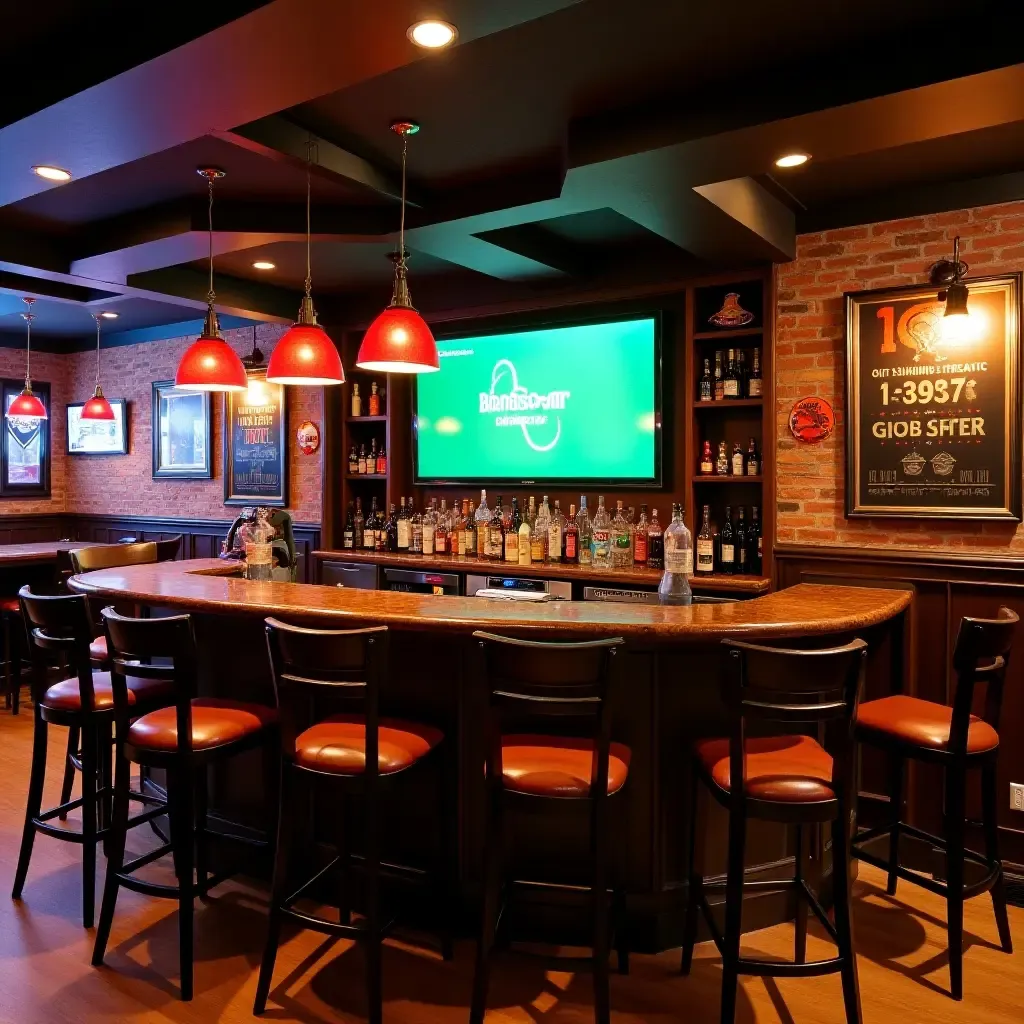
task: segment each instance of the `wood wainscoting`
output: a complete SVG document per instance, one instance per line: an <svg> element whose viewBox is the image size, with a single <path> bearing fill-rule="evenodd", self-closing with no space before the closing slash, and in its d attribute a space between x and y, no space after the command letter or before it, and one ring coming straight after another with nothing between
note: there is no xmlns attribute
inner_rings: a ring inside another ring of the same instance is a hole
<svg viewBox="0 0 1024 1024"><path fill-rule="evenodd" d="M910 587L916 592L907 627L904 692L937 702L952 703L955 680L950 660L962 616L994 616L1002 604L1024 617L1024 559L962 553L782 545L775 548L777 587L782 588L803 582ZM1024 781L1024 635L1009 666L1002 710L998 808L1002 857L1014 873L1024 873L1024 812L1010 810L1010 783ZM920 828L941 833L944 794L941 768L911 762L908 766L907 819ZM859 812L864 823L874 824L886 809L885 761L874 752L864 752ZM939 870L943 867L927 850L904 851L910 863ZM980 790L976 779L970 779L968 818L980 819ZM884 696L883 684L868 679L866 698Z"/></svg>

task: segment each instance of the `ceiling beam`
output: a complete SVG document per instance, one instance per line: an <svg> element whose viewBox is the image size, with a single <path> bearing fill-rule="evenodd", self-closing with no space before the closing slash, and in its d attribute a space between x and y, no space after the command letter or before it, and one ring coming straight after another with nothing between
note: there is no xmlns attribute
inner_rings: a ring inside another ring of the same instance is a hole
<svg viewBox="0 0 1024 1024"><path fill-rule="evenodd" d="M216 297L216 308L219 313L271 322L290 323L295 318L301 299L300 292L220 274L215 277ZM175 266L132 275L128 281L134 287L157 293L163 298L173 296L196 309L205 308L207 303L208 279L206 274L192 267Z"/></svg>

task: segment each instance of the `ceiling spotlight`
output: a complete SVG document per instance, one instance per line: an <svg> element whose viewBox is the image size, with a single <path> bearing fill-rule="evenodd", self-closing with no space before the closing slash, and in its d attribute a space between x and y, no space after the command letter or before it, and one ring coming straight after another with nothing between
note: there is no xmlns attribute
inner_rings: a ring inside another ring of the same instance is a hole
<svg viewBox="0 0 1024 1024"><path fill-rule="evenodd" d="M775 160L775 165L780 168L791 168L800 166L806 163L810 158L809 154L798 152L786 154Z"/></svg>
<svg viewBox="0 0 1024 1024"><path fill-rule="evenodd" d="M262 271L271 271L276 268L276 264L272 262L264 260L257 260L252 263L253 268Z"/></svg>
<svg viewBox="0 0 1024 1024"><path fill-rule="evenodd" d="M33 165L32 170L38 176L49 181L61 183L71 180L72 175L69 171L55 166L47 165Z"/></svg>
<svg viewBox="0 0 1024 1024"><path fill-rule="evenodd" d="M451 44L457 39L458 33L455 25L439 20L424 20L414 24L408 29L407 36L417 46L428 49L441 49Z"/></svg>
<svg viewBox="0 0 1024 1024"><path fill-rule="evenodd" d="M103 311L98 315L104 319L113 320L119 318L119 313L112 311Z"/></svg>

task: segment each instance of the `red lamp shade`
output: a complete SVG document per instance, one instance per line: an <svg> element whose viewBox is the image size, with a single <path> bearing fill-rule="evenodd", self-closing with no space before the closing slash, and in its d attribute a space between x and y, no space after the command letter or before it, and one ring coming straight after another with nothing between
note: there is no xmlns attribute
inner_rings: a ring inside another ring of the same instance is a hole
<svg viewBox="0 0 1024 1024"><path fill-rule="evenodd" d="M361 369L385 373L421 373L439 371L439 359L435 341L430 329L420 314L410 306L390 305L373 321L363 338L357 358L357 366Z"/></svg>
<svg viewBox="0 0 1024 1024"><path fill-rule="evenodd" d="M13 400L8 408L6 415L8 419L31 419L44 420L48 418L46 408L40 399L32 392L30 386L27 387Z"/></svg>
<svg viewBox="0 0 1024 1024"><path fill-rule="evenodd" d="M245 391L248 386L246 371L239 357L223 339L203 335L187 349L178 366L175 378L175 386L202 391Z"/></svg>
<svg viewBox="0 0 1024 1024"><path fill-rule="evenodd" d="M270 357L267 372L267 380L271 383L312 386L341 384L346 381L340 356L335 346L321 326L300 322L294 324L279 340Z"/></svg>
<svg viewBox="0 0 1024 1024"><path fill-rule="evenodd" d="M84 404L80 415L80 419L98 421L113 421L115 417L112 407L103 394L101 388L97 386L93 397Z"/></svg>

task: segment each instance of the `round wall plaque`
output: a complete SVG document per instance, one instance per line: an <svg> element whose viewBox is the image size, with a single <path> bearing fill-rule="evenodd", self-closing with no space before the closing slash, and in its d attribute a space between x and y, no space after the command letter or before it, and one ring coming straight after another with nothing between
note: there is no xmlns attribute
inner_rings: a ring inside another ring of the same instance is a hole
<svg viewBox="0 0 1024 1024"><path fill-rule="evenodd" d="M311 421L307 420L300 425L296 432L296 441L300 452L305 455L312 455L319 449L320 443L320 431L317 425Z"/></svg>
<svg viewBox="0 0 1024 1024"><path fill-rule="evenodd" d="M800 442L813 444L822 442L832 434L835 423L835 413L830 403L824 399L813 395L799 399L793 406L789 418L789 425L792 435Z"/></svg>

